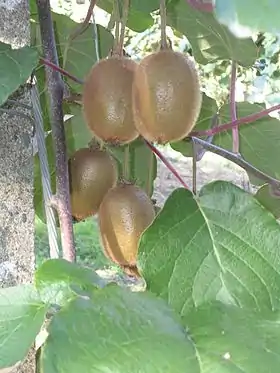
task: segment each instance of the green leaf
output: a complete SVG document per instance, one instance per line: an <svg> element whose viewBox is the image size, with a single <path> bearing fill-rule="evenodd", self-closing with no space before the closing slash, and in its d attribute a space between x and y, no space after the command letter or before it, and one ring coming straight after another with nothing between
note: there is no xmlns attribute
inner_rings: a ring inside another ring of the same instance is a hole
<svg viewBox="0 0 280 373"><path fill-rule="evenodd" d="M255 198L269 211L278 219L280 216L280 200L279 198L272 195L269 184L264 184L264 185L260 187L255 195Z"/></svg>
<svg viewBox="0 0 280 373"><path fill-rule="evenodd" d="M130 6L126 26L133 31L138 33L142 32L154 25L154 20L150 13L150 9L154 10L154 7L158 7L159 3L155 1L153 6L153 1L146 1L130 0ZM112 14L113 10L113 0L99 0L98 6L100 7L110 14Z"/></svg>
<svg viewBox="0 0 280 373"><path fill-rule="evenodd" d="M199 11L188 4L186 0L173 0L167 6L167 10L168 24L184 34L191 43L195 60L201 64L213 63L219 60L234 60L244 67L248 67L252 65L257 57L257 48L251 39L245 39L241 40L233 36L225 27L218 23L213 14Z"/></svg>
<svg viewBox="0 0 280 373"><path fill-rule="evenodd" d="M207 130L211 128L212 120L213 116L217 113L218 109L216 101L209 97L204 93L203 94L202 106L199 117L193 131L202 131ZM171 143L170 146L175 150L179 152L183 155L187 157L192 157L193 153L192 148L192 144L190 141L182 140L175 143Z"/></svg>
<svg viewBox="0 0 280 373"><path fill-rule="evenodd" d="M71 115L73 116L65 122L65 128L66 140L68 155L71 156L74 152L83 147L87 147L93 136L88 127L83 116L82 111L81 105L75 104L64 104L64 114Z"/></svg>
<svg viewBox="0 0 280 373"><path fill-rule="evenodd" d="M216 296L222 286L220 276L220 268L215 258L213 244L209 230L205 223L205 219L198 205L191 192L180 187L170 195L161 211L153 223L144 233L140 241L137 265L146 282L148 289L157 295L168 301L179 314L185 314L189 309L206 300Z"/></svg>
<svg viewBox="0 0 280 373"><path fill-rule="evenodd" d="M49 336L42 350L40 366L44 373L110 372L135 373L163 372L172 373L189 371L195 373L200 372L194 348L186 333L171 310L165 304L148 293L136 293L113 285L109 285L100 291L95 293L93 299L75 299L54 316L49 326Z"/></svg>
<svg viewBox="0 0 280 373"><path fill-rule="evenodd" d="M43 300L47 303L54 303L59 305L64 304L77 295L77 293L91 291L103 285L101 278L90 268L82 267L75 263L71 263L63 259L51 259L44 262L37 270L35 276L35 285Z"/></svg>
<svg viewBox="0 0 280 373"><path fill-rule="evenodd" d="M159 0L131 0L130 5L128 17L126 26L130 29L136 32L143 32L154 24L154 20L150 13L159 8ZM113 0L101 0L98 2L98 6L110 14L112 13L113 9Z"/></svg>
<svg viewBox="0 0 280 373"><path fill-rule="evenodd" d="M238 305L260 310L275 309L280 308L280 258L278 254L280 242L280 226L274 217L250 194L230 183L217 181L202 187L198 202L203 213L211 234L214 245L215 255L220 265L223 282Z"/></svg>
<svg viewBox="0 0 280 373"><path fill-rule="evenodd" d="M144 13L149 13L153 12L158 9L159 9L159 4L161 3L157 0L131 0L130 3L131 8L134 9L135 9Z"/></svg>
<svg viewBox="0 0 280 373"><path fill-rule="evenodd" d="M24 359L35 340L35 339L41 328L47 311L47 306L41 301L32 285L22 285L14 287L0 289L0 369L11 366Z"/></svg>
<svg viewBox="0 0 280 373"><path fill-rule="evenodd" d="M36 49L28 46L17 49L12 49L10 44L0 43L0 106L5 103L9 96L18 89L20 85L25 84L27 80L36 66L38 62L38 55Z"/></svg>
<svg viewBox="0 0 280 373"><path fill-rule="evenodd" d="M191 337L196 349L198 359L200 363L200 372L231 373L237 373L241 372L252 373L264 373L268 372L275 373L279 372L280 357L279 353L280 345L280 318L279 311L275 312L261 313L243 309L234 306L226 305L216 302L203 305L189 313L186 321Z"/></svg>
<svg viewBox="0 0 280 373"><path fill-rule="evenodd" d="M245 160L247 161L257 168L271 176L276 178L280 178L279 163L279 152L280 130L280 120L267 116L266 116L250 124L244 124L239 127L240 151ZM236 104L238 118L257 113L264 110L264 105L252 104L245 102ZM228 130L215 135L213 143L231 151L232 147L232 131ZM220 117L222 123L231 123L230 112L230 106L227 104L220 109ZM258 185L264 184L262 181L249 173L250 180L253 184Z"/></svg>
<svg viewBox="0 0 280 373"><path fill-rule="evenodd" d="M129 11L129 14L126 26L130 29L136 32L140 33L153 26L154 22L153 18L150 14L144 13L136 9L131 8Z"/></svg>
<svg viewBox="0 0 280 373"><path fill-rule="evenodd" d="M258 1L257 6L255 0L249 0L245 1L241 0L216 0L215 3L214 13L219 22L227 26L232 33L238 37L250 36L252 34L260 31L275 34L279 33L280 29L280 22L276 10L279 3L275 0L262 0Z"/></svg>
<svg viewBox="0 0 280 373"><path fill-rule="evenodd" d="M135 181L136 185L142 188L151 196L153 193L153 184L155 179L157 175L157 160L155 156L142 139L138 138L135 141L128 145L129 146L130 160L130 177L132 181ZM123 168L125 156L125 146L116 146L118 147L111 146L107 148L118 162L119 166L119 175L123 175Z"/></svg>
<svg viewBox="0 0 280 373"><path fill-rule="evenodd" d="M275 309L280 306L280 258L278 254L278 250L280 243L280 226L272 215L250 194L228 182L217 181L209 184L202 188L199 198L195 199L190 192L184 189L178 189L173 192L166 202L164 207L156 218L154 222L143 234L139 245L138 266L146 281L148 289L166 300L180 315L184 316L193 308L207 301L218 299L226 303L231 303L256 309Z"/></svg>

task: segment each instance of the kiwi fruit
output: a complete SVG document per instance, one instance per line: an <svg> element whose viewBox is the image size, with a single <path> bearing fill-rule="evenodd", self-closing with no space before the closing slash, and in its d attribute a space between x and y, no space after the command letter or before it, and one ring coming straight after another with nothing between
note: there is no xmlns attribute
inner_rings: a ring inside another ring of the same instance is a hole
<svg viewBox="0 0 280 373"><path fill-rule="evenodd" d="M139 63L134 75L133 90L133 109L136 127L138 131L146 140L163 144L180 140L188 135L195 125L201 109L202 95L200 91L199 77L194 64L187 56L181 53L168 49L159 51L147 56Z"/></svg>
<svg viewBox="0 0 280 373"><path fill-rule="evenodd" d="M98 215L98 220L102 244L104 251L104 255L122 267L126 273L139 277L136 264L138 250L138 246L141 235L144 231L153 221L155 217L155 210L152 201L144 191L139 187L133 184L125 182L120 182L117 186L109 190L101 203Z"/></svg>
<svg viewBox="0 0 280 373"><path fill-rule="evenodd" d="M83 110L85 119L90 129L97 138L105 142L113 144L126 144L131 142L138 137L138 133L135 127L132 106L132 84L135 70L137 66L136 62L128 58L118 56L114 56L107 59L101 60L96 64L92 68L84 83L82 99Z"/></svg>
<svg viewBox="0 0 280 373"><path fill-rule="evenodd" d="M115 161L106 150L102 150L85 148L81 148L69 159L68 164L69 172L70 192L72 215L77 221L79 221L96 214L103 199L108 190L116 185L118 177L117 166Z"/></svg>

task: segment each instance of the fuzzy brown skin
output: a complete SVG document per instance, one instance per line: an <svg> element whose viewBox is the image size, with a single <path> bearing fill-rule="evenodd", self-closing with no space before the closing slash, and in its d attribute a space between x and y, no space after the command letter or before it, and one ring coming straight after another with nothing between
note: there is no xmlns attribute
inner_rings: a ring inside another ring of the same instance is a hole
<svg viewBox="0 0 280 373"><path fill-rule="evenodd" d="M138 137L138 133L135 127L132 106L132 84L137 63L130 59L122 57L112 57L100 61L94 65L86 79L83 89L82 103L85 119L90 129L96 137L108 143L119 144L124 144L129 143Z"/></svg>
<svg viewBox="0 0 280 373"><path fill-rule="evenodd" d="M72 215L74 217L79 221L84 219L89 216L96 214L102 201L108 190L116 185L118 176L117 165L111 156L105 151L82 148L77 151L69 160L70 192Z"/></svg>
<svg viewBox="0 0 280 373"><path fill-rule="evenodd" d="M136 128L139 132L146 140L163 144L177 141L186 137L194 127L200 112L202 97L200 90L198 75L194 64L186 55L170 50L162 50L146 57L141 61L137 68L134 76L133 89L133 108Z"/></svg>
<svg viewBox="0 0 280 373"><path fill-rule="evenodd" d="M152 223L155 217L155 212L153 204L151 200L143 190L137 186L131 184L121 183L107 193L100 206L98 217L99 226L102 244L105 255L123 268L128 270L135 267L136 271L136 262L138 250L139 239L144 230Z"/></svg>

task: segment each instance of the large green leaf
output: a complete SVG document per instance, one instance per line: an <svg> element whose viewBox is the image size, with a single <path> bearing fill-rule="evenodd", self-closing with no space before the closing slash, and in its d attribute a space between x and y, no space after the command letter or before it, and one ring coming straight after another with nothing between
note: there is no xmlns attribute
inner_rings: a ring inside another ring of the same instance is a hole
<svg viewBox="0 0 280 373"><path fill-rule="evenodd" d="M268 116L266 116L252 123L239 126L240 144L240 151L243 157L250 163L264 172L275 178L280 178L279 155L280 127L280 120ZM240 103L237 103L237 114L238 118L259 112L264 109L264 105L252 104L244 102ZM232 131L228 130L215 135L214 142L215 144L227 149L232 150ZM228 104L221 107L220 114L221 122L226 123L231 122L229 105ZM258 179L254 176L249 174L250 179L252 183L258 185L262 184L262 181Z"/></svg>
<svg viewBox="0 0 280 373"><path fill-rule="evenodd" d="M147 288L170 303L175 310L182 315L197 304L216 297L222 286L220 276L220 269L214 253L213 242L204 217L191 193L184 189L179 188L172 193L154 222L142 236L140 243L138 257L138 266L147 284Z"/></svg>
<svg viewBox="0 0 280 373"><path fill-rule="evenodd" d="M71 263L63 259L51 259L44 262L37 270L35 276L35 285L42 299L46 302L60 304L64 304L76 296L77 292L80 293L84 291L90 291L102 285L101 279L92 269L84 267L84 268L75 263Z"/></svg>
<svg viewBox="0 0 280 373"><path fill-rule="evenodd" d="M217 181L203 187L200 193L198 203L205 217L205 221L210 230L215 250L215 255L220 265L222 273L223 282L232 296L239 305L259 309L276 309L280 307L280 258L279 254L280 236L280 226L276 220L251 194L228 182Z"/></svg>
<svg viewBox="0 0 280 373"><path fill-rule="evenodd" d="M279 254L280 236L280 226L272 215L253 196L234 185L227 182L218 181L209 184L202 188L199 198L195 199L190 192L184 189L178 189L171 194L162 210L153 223L144 233L140 242L138 258L138 266L146 281L148 289L167 300L176 311L184 315L195 306L212 299L219 299L226 303L232 303L258 309L274 309L280 306L280 258Z"/></svg>
<svg viewBox="0 0 280 373"><path fill-rule="evenodd" d="M280 21L277 12L277 8L279 4L277 0L258 0L257 6L255 0L216 0L214 11L219 22L225 25L238 37L246 36L259 31L275 34L279 33L280 29Z"/></svg>
<svg viewBox="0 0 280 373"><path fill-rule="evenodd" d="M0 369L11 366L24 359L35 340L36 337L39 332L44 321L45 315L47 311L47 307L39 298L33 286L29 285L21 285L14 287L0 289Z"/></svg>
<svg viewBox="0 0 280 373"><path fill-rule="evenodd" d="M94 293L92 299L80 298L72 301L53 317L48 330L49 336L42 350L40 361L40 366L44 373L69 373L86 372L91 373L107 372L138 373L161 372L172 373L189 371L193 373L199 373L199 367L194 348L186 333L171 310L160 300L147 293L134 293L114 285L110 285L101 290Z"/></svg>
<svg viewBox="0 0 280 373"><path fill-rule="evenodd" d="M213 372L218 373L238 373L242 372L251 373L276 373L279 371L280 357L279 353L280 347L280 318L279 311L275 312L261 313L215 302L209 304L205 304L194 310L188 314L186 320L191 338L194 343L200 365L200 372L203 373Z"/></svg>
<svg viewBox="0 0 280 373"><path fill-rule="evenodd" d="M168 4L167 8L168 24L184 34L191 43L195 60L199 63L203 64L212 63L219 60L235 60L241 65L247 67L252 65L257 57L257 48L251 39L245 39L241 40L235 37L223 26L216 20L213 14L199 11L190 6L186 0L173 0Z"/></svg>
<svg viewBox="0 0 280 373"><path fill-rule="evenodd" d="M125 146L107 147L113 155L118 162L119 166L119 175L124 176L125 147L129 147L129 157L130 179L134 182L140 187L144 189L149 195L153 195L153 184L157 174L157 160L155 156L142 139L139 138L130 144Z"/></svg>
<svg viewBox="0 0 280 373"><path fill-rule="evenodd" d="M203 98L202 105L199 117L193 131L202 131L207 130L211 127L212 121L213 116L217 113L218 110L217 105L215 100L209 97L203 92ZM183 155L190 158L193 154L193 148L191 142L185 139L174 143L170 144L173 149L179 152Z"/></svg>
<svg viewBox="0 0 280 373"><path fill-rule="evenodd" d="M32 47L27 46L19 49L12 49L10 44L0 43L0 106L5 103L8 98L11 94L17 90L20 85L26 83L27 80L36 66L38 61L38 54L36 49Z"/></svg>

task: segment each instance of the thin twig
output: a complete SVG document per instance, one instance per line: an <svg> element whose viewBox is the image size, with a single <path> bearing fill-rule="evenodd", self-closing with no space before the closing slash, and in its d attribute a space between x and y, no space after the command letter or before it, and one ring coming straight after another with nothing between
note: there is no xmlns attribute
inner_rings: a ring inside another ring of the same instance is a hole
<svg viewBox="0 0 280 373"><path fill-rule="evenodd" d="M237 63L234 61L232 61L231 75L230 84L230 107L231 121L233 122L237 120L236 103L235 95L236 93L236 81ZM232 149L233 153L239 154L239 129L237 126L232 128Z"/></svg>
<svg viewBox="0 0 280 373"><path fill-rule="evenodd" d="M147 195L151 196L152 195L153 183L153 178L155 171L154 153L151 150L149 157L148 174L146 186L146 191Z"/></svg>
<svg viewBox="0 0 280 373"><path fill-rule="evenodd" d="M189 134L189 137L193 137L208 136L216 134L225 131L230 130L234 127L236 126L240 126L242 124L248 124L253 122L264 117L270 113L274 111L280 110L280 104L279 104L270 108L262 110L260 112L248 115L236 120L233 122L226 123L218 126L218 127L203 131L194 131Z"/></svg>
<svg viewBox="0 0 280 373"><path fill-rule="evenodd" d="M166 17L166 5L165 0L160 0L160 17L161 21L160 25L161 33L161 49L167 49L168 47L166 33L167 22Z"/></svg>
<svg viewBox="0 0 280 373"><path fill-rule="evenodd" d="M41 56L40 61L41 63L52 68L54 70L66 76L77 83L82 85L84 84L83 80L81 80L78 78L74 76L57 65L48 60L49 59L43 58Z"/></svg>
<svg viewBox="0 0 280 373"><path fill-rule="evenodd" d="M85 32L89 25L93 12L95 6L97 2L97 0L90 0L90 4L88 9L87 14L83 22L78 28L74 30L72 34L70 34L69 39L71 41L72 41L77 37L83 33Z"/></svg>
<svg viewBox="0 0 280 373"><path fill-rule="evenodd" d="M186 189L190 189L175 169L171 164L156 147L148 141L146 140L144 140L147 145L153 152L165 165L171 172L180 182Z"/></svg>
<svg viewBox="0 0 280 373"><path fill-rule="evenodd" d="M129 144L127 144L124 149L124 152L123 175L125 179L125 180L130 181L130 148Z"/></svg>
<svg viewBox="0 0 280 373"><path fill-rule="evenodd" d="M64 127L62 106L64 86L60 73L52 67L45 66L47 82L50 100L52 135L56 161L56 190L57 210L60 224L63 258L70 261L75 261L76 256L75 251L72 220L69 190L68 162L66 148L66 141ZM51 9L49 0L36 0L37 4L40 27L43 49L44 59L49 61L58 66L58 59L55 41L53 25L51 17Z"/></svg>
<svg viewBox="0 0 280 373"><path fill-rule="evenodd" d="M193 141L201 145L206 149L211 152L219 155L233 162L242 168L249 173L262 180L277 188L278 189L280 189L280 180L274 179L276 178L271 177L258 169L243 159L238 155L225 149L209 143L201 139L194 137L192 137Z"/></svg>

